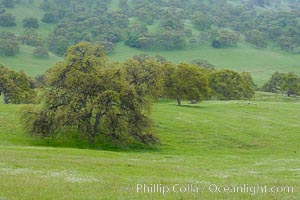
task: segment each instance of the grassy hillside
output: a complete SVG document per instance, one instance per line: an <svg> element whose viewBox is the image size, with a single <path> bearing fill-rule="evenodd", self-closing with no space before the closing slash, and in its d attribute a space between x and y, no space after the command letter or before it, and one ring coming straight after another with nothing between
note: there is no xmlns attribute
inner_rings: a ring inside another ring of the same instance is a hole
<svg viewBox="0 0 300 200"><path fill-rule="evenodd" d="M116 46L115 52L110 56L113 60L122 61L137 54L145 53L153 55L162 55L168 60L176 63L185 62L189 62L196 59L204 59L215 65L219 68L231 69L239 71L249 71L253 75L255 83L261 85L268 80L273 73L277 71L284 72L294 72L300 75L300 55L286 53L269 49L259 50L261 49L256 49L245 43L240 43L238 47L236 48L215 49L208 45L191 48L187 48L182 50L166 51L143 51L131 48L121 43Z"/></svg>
<svg viewBox="0 0 300 200"><path fill-rule="evenodd" d="M40 74L44 73L46 69L50 68L52 66L57 62L62 60L62 58L49 52L49 58L38 58L33 55L33 47L27 46L22 45L20 51L14 56L5 56L7 57L0 56L0 63L5 65L15 70L23 70L30 75L34 76ZM33 3L26 3L24 2L20 4L16 4L14 8L11 9L7 9L7 13L12 13L16 18L17 26L13 27L0 27L0 31L7 31L14 32L17 36L25 30L22 26L22 22L23 18L28 17L35 17L39 19L43 18L43 11L38 8L40 4L41 0L34 0ZM55 25L47 24L39 21L40 27L36 29L36 33L41 34L46 36L51 32Z"/></svg>
<svg viewBox="0 0 300 200"><path fill-rule="evenodd" d="M0 199L148 199L297 199L299 195L299 167L300 163L299 150L299 142L300 138L297 130L300 130L299 120L300 106L299 102L290 103L280 102L247 102L241 101L219 102L207 102L195 105L176 106L176 102L168 101L155 104L152 116L156 123L157 133L161 139L163 145L155 149L141 150L136 150L86 149L84 145L77 145L79 140L60 142L53 140L44 141L27 137L23 132L14 113L21 106L0 104ZM265 193L261 194L237 193L212 193L208 190L211 183L222 186L236 186L246 184L250 186L291 186L295 188L294 193ZM164 196L158 193L136 193L136 184L161 184L172 187L175 183L184 186L192 184L200 189L199 193L178 193L170 192Z"/></svg>
<svg viewBox="0 0 300 200"><path fill-rule="evenodd" d="M239 71L250 71L254 78L255 82L259 85L261 85L268 80L272 73L276 71L287 72L294 72L300 75L300 66L299 62L300 58L300 54L291 54L278 50L280 48L271 46L266 49L256 49L251 44L247 43L242 40L237 47L233 48L216 49L211 47L210 44L203 45L199 45L195 47L189 47L179 50L168 51L162 50L156 51L136 49L127 46L122 42L116 43L115 50L110 56L113 60L119 61L123 61L134 55L144 53L154 55L158 54L164 56L170 61L177 63L182 62L189 62L195 59L204 59L215 65L219 68L233 69ZM48 59L41 59L33 57L32 52L33 48L23 45L20 51L15 57L0 57L0 62L14 69L23 69L31 75L34 75L42 73L56 62L63 58L51 54ZM0 31L12 31L18 35L24 31L22 24L22 19L25 17L36 17L40 19L42 18L44 13L39 7L41 0L34 0L32 4L22 1L23 3L17 4L13 9L7 9L7 13L11 13L16 17L17 27L0 27ZM45 37L52 32L56 24L47 24L40 21L40 27L35 31ZM194 36L198 35L199 31L192 25L191 21L187 20L184 24L185 28L191 30ZM108 9L111 11L116 11L119 9L118 0L112 0L109 5ZM151 32L155 32L159 25L155 22L154 25L148 27Z"/></svg>
<svg viewBox="0 0 300 200"><path fill-rule="evenodd" d="M296 74L300 74L300 63L299 65L300 55L292 54L271 50L262 50L251 48L251 46L242 42L238 48L216 49L213 48L208 45L180 50L168 51L145 51L132 48L127 46L122 43L118 43L116 46L115 52L108 56L115 61L123 61L135 55L144 53L152 55L162 55L168 60L176 63L185 62L189 62L196 59L204 59L215 65L220 69L225 68L240 71L249 71L253 76L255 82L259 85L261 85L268 80L273 73L277 71L284 72L295 72ZM57 62L62 60L63 58L50 53L49 58L37 58L32 55L33 48L28 46L22 46L20 51L16 56L10 57L0 57L0 63L1 63L15 70L25 70L30 75L35 75L43 73L47 69L54 65Z"/></svg>
<svg viewBox="0 0 300 200"><path fill-rule="evenodd" d="M57 62L62 61L62 58L51 53L49 53L49 57L47 58L38 58L34 56L32 52L34 48L29 46L22 46L19 53L15 56L0 57L0 63L13 69L18 71L19 70L23 70L28 74L32 76L33 76L44 73L47 69L51 67Z"/></svg>

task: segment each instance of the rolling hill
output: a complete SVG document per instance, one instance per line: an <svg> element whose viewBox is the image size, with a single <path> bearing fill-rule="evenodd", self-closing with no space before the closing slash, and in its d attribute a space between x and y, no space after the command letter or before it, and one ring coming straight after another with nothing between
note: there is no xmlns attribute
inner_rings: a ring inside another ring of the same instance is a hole
<svg viewBox="0 0 300 200"><path fill-rule="evenodd" d="M115 43L114 51L109 55L113 61L123 61L135 55L144 53L152 55L158 54L164 56L168 60L176 63L185 62L190 62L196 59L203 59L215 65L219 69L223 68L232 69L239 71L249 71L253 76L255 81L258 85L262 85L275 71L288 72L294 72L300 75L300 67L299 62L300 58L300 54L289 53L279 49L277 44L270 44L268 48L258 49L253 45L246 42L244 36L235 47L224 48L218 49L212 48L209 42L204 43L193 46L188 45L184 48L171 50L153 49L143 49L133 48L127 45L122 40ZM20 51L15 56L9 57L0 57L0 62L5 65L17 70L23 69L29 74L33 76L44 72L48 68L58 61L62 60L62 56L58 56L54 54L50 54L49 58L37 58L32 55L33 47L26 46L22 45ZM46 12L40 8L42 0L34 0L32 1L21 1L15 4L14 8L7 8L6 13L12 13L16 18L16 26L12 27L0 27L0 31L10 31L19 36L24 30L22 26L22 19L26 17L37 17L40 21ZM276 9L291 9L285 1L278 1L276 5L274 2L270 4L266 2L264 7L255 5L256 12L261 12L272 9L276 11ZM46 38L51 33L55 30L57 24L40 22L40 26L35 32ZM108 12L117 12L121 10L119 1L115 0L113 1L108 1ZM184 29L191 30L193 35L198 35L200 32L188 20L184 22ZM152 25L147 26L150 32L155 32L160 27L157 21ZM238 6L234 0L232 4ZM130 21L135 20L133 16Z"/></svg>

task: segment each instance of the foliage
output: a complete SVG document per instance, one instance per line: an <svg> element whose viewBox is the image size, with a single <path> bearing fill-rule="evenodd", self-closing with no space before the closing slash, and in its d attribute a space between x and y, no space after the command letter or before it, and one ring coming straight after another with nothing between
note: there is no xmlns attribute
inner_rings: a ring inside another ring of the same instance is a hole
<svg viewBox="0 0 300 200"><path fill-rule="evenodd" d="M253 85L254 85L251 77L249 73L245 73L240 74L236 72L229 70L222 70L214 72L210 75L210 81L209 81L213 96L218 99L223 100L230 100L249 99L253 97L254 95Z"/></svg>
<svg viewBox="0 0 300 200"><path fill-rule="evenodd" d="M18 38L21 42L23 44L32 46L36 47L38 46L42 46L44 45L44 41L43 37L35 32L34 29L27 29L22 33L20 34Z"/></svg>
<svg viewBox="0 0 300 200"><path fill-rule="evenodd" d="M53 23L54 28L49 39L53 41L52 37L59 38L64 40L63 44L73 45L81 41L95 42L104 44L109 52L117 42L124 41L129 46L142 49L161 49L165 50L182 49L189 45L194 46L205 43L210 43L216 48L235 47L239 41L238 35L242 34L246 36L246 41L252 43L259 48L265 48L269 42L275 43L280 46L282 50L296 53L300 53L299 30L299 15L295 10L300 7L299 2L294 2L282 3L281 0L275 1L263 1L245 0L238 3L233 3L227 0L221 1L210 0L206 1L187 1L183 3L182 1L153 1L139 0L134 3L130 1L102 1L98 0L86 2L79 0L68 1L70 0L57 1L42 0L39 9L43 9L44 15L42 21L46 23ZM66 48L61 48L58 53L56 48L49 48L49 50L57 54L62 55L66 52ZM110 9L113 4L118 4L118 9ZM192 24L197 30L191 28ZM15 1L16 5L21 1ZM284 8L280 9L284 4Z"/></svg>
<svg viewBox="0 0 300 200"><path fill-rule="evenodd" d="M147 27L143 24L137 22L131 25L129 30L129 36L125 43L126 44L132 47L134 47L144 49L163 49L167 50L176 49L180 49L186 46L186 40L185 42L184 32L180 29L183 28L176 27L174 22L165 21L161 26L162 27L161 29L154 33L149 33Z"/></svg>
<svg viewBox="0 0 300 200"><path fill-rule="evenodd" d="M3 56L12 56L16 54L19 50L19 45L17 41L17 38L14 33L8 32L0 32L0 52L2 55Z"/></svg>
<svg viewBox="0 0 300 200"><path fill-rule="evenodd" d="M215 48L219 48L232 47L237 46L237 42L239 41L239 34L232 31L224 30L220 30L222 31L219 31L215 39L213 40L212 45Z"/></svg>
<svg viewBox="0 0 300 200"><path fill-rule="evenodd" d="M38 19L36 18L31 17L27 17L22 20L23 26L23 27L28 28L35 28L35 29L39 27Z"/></svg>
<svg viewBox="0 0 300 200"><path fill-rule="evenodd" d="M263 91L276 93L277 92L285 93L289 96L292 95L300 95L300 77L293 73L283 73L275 72L272 76L262 87Z"/></svg>
<svg viewBox="0 0 300 200"><path fill-rule="evenodd" d="M208 98L211 92L209 86L207 74L207 70L203 68L203 69L199 68L198 66L185 64L180 64L176 67L170 63L165 66L165 81L164 85L165 89L165 95L170 98L174 98L177 99L178 105L181 106L181 100L195 100L199 101L204 100Z"/></svg>
<svg viewBox="0 0 300 200"><path fill-rule="evenodd" d="M246 41L248 41L248 42L253 44L258 48L266 48L267 46L267 39L262 32L261 32L257 30L253 30L249 31L246 35Z"/></svg>
<svg viewBox="0 0 300 200"><path fill-rule="evenodd" d="M54 53L58 54L59 55L64 55L65 52L70 44L68 40L62 36L57 36L59 37L53 36L49 36L46 41L46 45L48 49Z"/></svg>
<svg viewBox="0 0 300 200"><path fill-rule="evenodd" d="M23 71L19 72L18 72L11 70L4 66L0 65L0 95L3 95L4 102L5 104L12 103L16 104L25 103L30 103L34 102L35 98L35 93L30 87L30 80Z"/></svg>
<svg viewBox="0 0 300 200"><path fill-rule="evenodd" d="M214 65L210 63L206 60L198 59L194 60L192 60L191 63L192 64L196 65L200 67L209 69L213 70L215 67Z"/></svg>
<svg viewBox="0 0 300 200"><path fill-rule="evenodd" d="M195 27L201 31L209 30L211 28L212 22L210 18L206 15L205 16L202 12L199 12L195 13L192 17L192 22L195 26Z"/></svg>
<svg viewBox="0 0 300 200"><path fill-rule="evenodd" d="M49 23L57 23L61 18L62 20L63 15L64 14L60 12L60 9L59 11L47 12L46 12L41 20L42 22Z"/></svg>
<svg viewBox="0 0 300 200"><path fill-rule="evenodd" d="M14 0L2 0L1 3L1 4L7 8L13 8L14 6L14 2L15 4Z"/></svg>
<svg viewBox="0 0 300 200"><path fill-rule="evenodd" d="M158 60L154 57L149 57L145 55L136 55L131 59L127 60L124 64L126 72L126 78L129 83L134 86L138 95L139 100L142 104L144 100L155 100L162 96L163 88L163 66L160 62L160 60Z"/></svg>
<svg viewBox="0 0 300 200"><path fill-rule="evenodd" d="M59 63L48 71L49 88L44 96L45 105L40 109L32 114L26 110L24 117L29 116L25 121L25 126L29 132L36 135L43 136L48 136L58 132L62 132L66 129L75 129L92 144L95 142L95 138L110 138L113 142L120 143L139 143L150 144L157 143L158 139L152 134L152 121L146 116L146 112L143 108L148 107L143 99L143 95L138 93L135 85L126 80L127 75L124 68L112 67L107 67L104 51L100 46L94 46L87 43L80 43L69 48L64 62Z"/></svg>
<svg viewBox="0 0 300 200"><path fill-rule="evenodd" d="M43 47L37 47L33 50L33 54L38 57L49 57L49 55L47 49Z"/></svg>
<svg viewBox="0 0 300 200"><path fill-rule="evenodd" d="M4 13L0 15L0 26L7 27L16 26L16 20L14 16L10 13Z"/></svg>

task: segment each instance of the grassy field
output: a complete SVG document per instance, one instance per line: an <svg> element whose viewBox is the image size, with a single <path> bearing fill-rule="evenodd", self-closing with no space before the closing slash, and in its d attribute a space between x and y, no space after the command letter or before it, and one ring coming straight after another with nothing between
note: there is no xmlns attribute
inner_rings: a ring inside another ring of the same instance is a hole
<svg viewBox="0 0 300 200"><path fill-rule="evenodd" d="M181 107L176 106L176 102L170 101L162 101L155 104L152 116L156 123L157 133L161 139L162 145L154 149L116 150L100 147L87 149L88 145L78 145L78 140L61 142L53 140L42 140L29 137L23 132L15 113L21 106L0 104L0 199L89 199L299 199L300 179L299 132L300 102L292 102L234 101L222 102L215 101L202 103L195 105L185 104ZM271 186L292 186L295 192L285 193L218 193L210 192L215 189L212 184L220 186L267 186L270 190ZM171 191L165 195L156 192L150 193L137 192L137 184L160 184L171 189L175 184L185 187L199 188L199 192L193 192L178 193Z"/></svg>
<svg viewBox="0 0 300 200"><path fill-rule="evenodd" d="M44 72L55 64L55 63L63 60L62 58L50 53L48 58L38 58L34 56L32 52L34 48L29 46L22 46L19 53L15 56L11 57L12 56L4 57L0 57L0 63L11 68L12 69L19 71L19 70L23 70L29 75L33 76L44 73Z"/></svg>

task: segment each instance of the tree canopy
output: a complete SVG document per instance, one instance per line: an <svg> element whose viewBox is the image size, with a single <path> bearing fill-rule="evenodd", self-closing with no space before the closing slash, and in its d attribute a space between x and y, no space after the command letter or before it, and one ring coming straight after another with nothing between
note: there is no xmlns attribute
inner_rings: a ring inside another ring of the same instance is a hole
<svg viewBox="0 0 300 200"><path fill-rule="evenodd" d="M293 73L283 73L275 72L272 76L262 87L263 91L276 93L277 92L286 93L288 96L293 95L300 95L300 77L297 75Z"/></svg>
<svg viewBox="0 0 300 200"><path fill-rule="evenodd" d="M151 144L156 143L160 140L153 133L152 122L147 115L146 105L147 101L140 101L145 97L138 92L136 85L127 80L127 73L125 69L114 66L110 63L106 63L105 55L102 48L88 43L80 43L69 48L64 61L57 64L47 72L49 87L45 93L44 103L43 107L29 108L25 109L23 113L24 124L27 130L33 134L43 136L48 136L62 131L66 129L75 129L92 144L99 138L108 138L114 142L119 143L136 143Z"/></svg>
<svg viewBox="0 0 300 200"><path fill-rule="evenodd" d="M179 64L177 67L171 64L166 65L165 80L165 93L167 97L177 99L178 105L180 106L182 100L195 100L199 101L207 99L209 97L210 93L207 70L194 65L184 64Z"/></svg>
<svg viewBox="0 0 300 200"><path fill-rule="evenodd" d="M14 33L8 32L0 32L0 52L2 55L3 56L12 56L16 54L19 50L19 48L20 48L18 43L17 38Z"/></svg>
<svg viewBox="0 0 300 200"><path fill-rule="evenodd" d="M227 100L248 99L254 96L254 85L251 77L249 73L244 72L241 74L231 70L219 70L221 71L216 71L211 74L210 77L210 88L211 86L213 96L218 99L223 100Z"/></svg>
<svg viewBox="0 0 300 200"><path fill-rule="evenodd" d="M4 102L5 104L12 103L20 104L21 103L30 103L34 102L36 94L35 93L30 86L30 80L23 71L19 72L14 71L2 65L0 65L0 95L3 96Z"/></svg>

